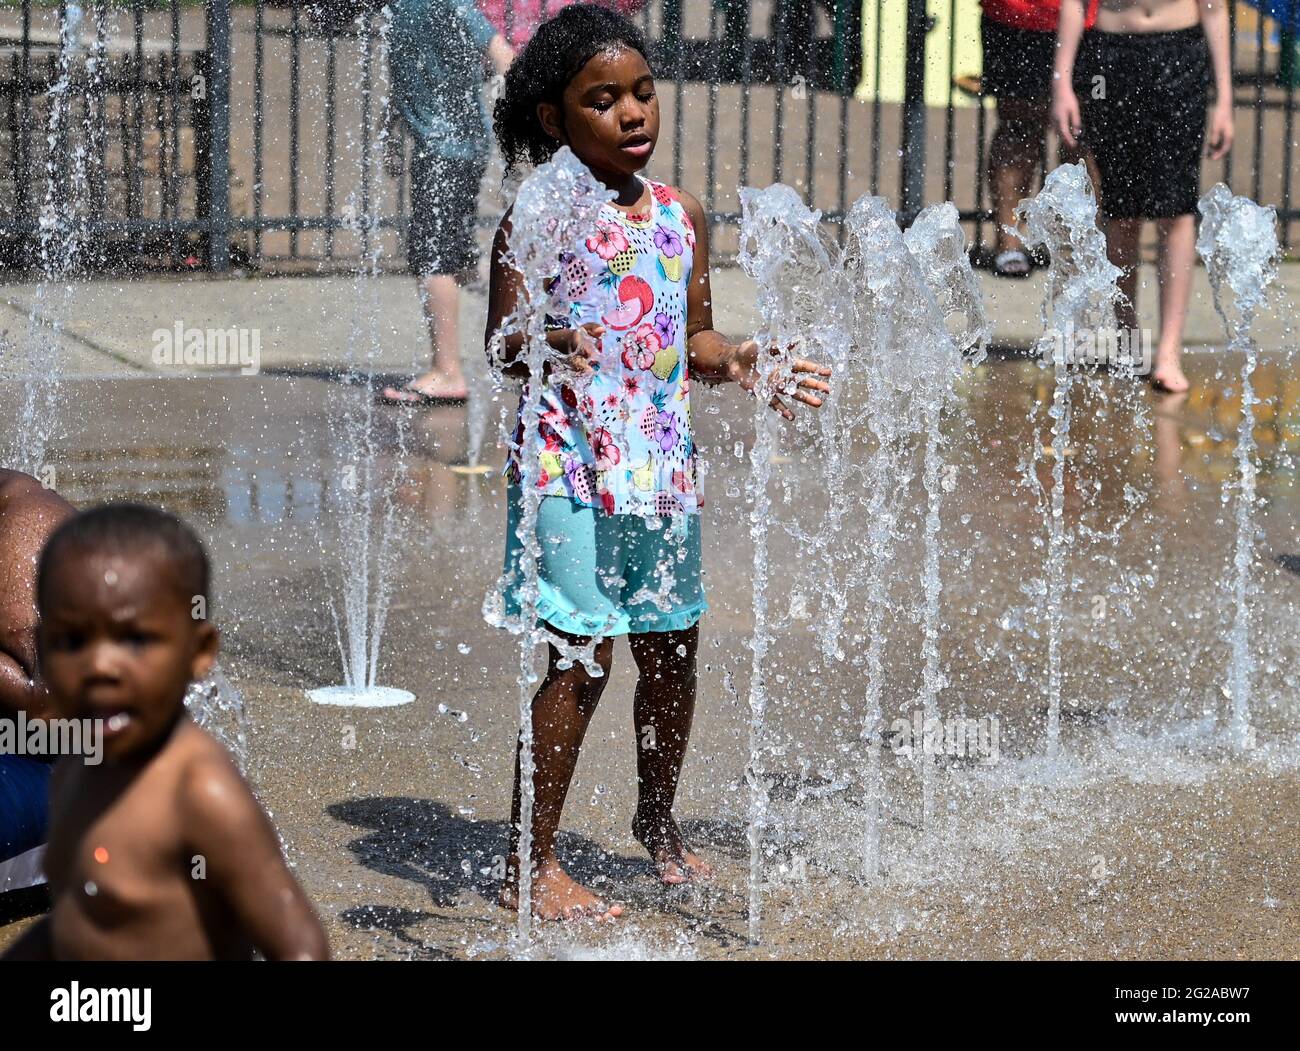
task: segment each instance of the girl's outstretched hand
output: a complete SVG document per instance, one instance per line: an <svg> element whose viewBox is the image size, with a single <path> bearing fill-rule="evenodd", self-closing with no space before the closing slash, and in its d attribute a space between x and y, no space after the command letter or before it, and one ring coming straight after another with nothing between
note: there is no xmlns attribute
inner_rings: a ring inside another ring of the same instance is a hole
<svg viewBox="0 0 1300 1051"><path fill-rule="evenodd" d="M769 401L770 407L791 422L795 418L792 409L780 398L782 394L813 408L819 408L823 403L822 395L830 394L830 386L824 380L812 377L831 377L831 368L803 358L794 358L785 375L773 376L768 384L773 391ZM755 340L747 340L737 347L728 368L729 378L736 382L745 390L758 396L757 388L761 378L757 368L759 345ZM770 347L770 354L780 354L779 349Z"/></svg>
<svg viewBox="0 0 1300 1051"><path fill-rule="evenodd" d="M552 336L552 347L564 357L563 365L581 377L590 376L594 371L593 362L599 359L601 348L601 338L606 330L603 325L589 321L577 328L564 330Z"/></svg>

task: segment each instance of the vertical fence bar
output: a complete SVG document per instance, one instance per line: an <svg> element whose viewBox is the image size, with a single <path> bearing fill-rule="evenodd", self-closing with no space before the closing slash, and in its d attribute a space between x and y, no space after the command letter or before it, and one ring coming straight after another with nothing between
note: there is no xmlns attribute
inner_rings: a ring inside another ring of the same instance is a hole
<svg viewBox="0 0 1300 1051"><path fill-rule="evenodd" d="M1264 122L1264 79L1265 75L1264 52L1264 15L1262 11L1257 11L1255 98L1253 158L1252 198L1256 201L1261 200L1262 166L1262 153Z"/></svg>
<svg viewBox="0 0 1300 1051"><path fill-rule="evenodd" d="M977 249L982 249L983 239L986 181L986 167L987 112L986 97L982 74L980 91L977 102L976 127L975 221L974 242Z"/></svg>
<svg viewBox="0 0 1300 1051"><path fill-rule="evenodd" d="M881 140L880 126L882 109L880 94L882 24L882 0L876 0L875 13L875 44L873 56L872 138L870 191L873 196L879 195Z"/></svg>
<svg viewBox="0 0 1300 1051"><path fill-rule="evenodd" d="M706 215L710 232L713 227L716 210L716 195L715 191L717 154L716 143L719 84L721 75L720 50L717 34L717 11L711 2L708 6L709 18L709 48L712 61L711 65L707 99L706 166L706 179L707 183L705 201Z"/></svg>
<svg viewBox="0 0 1300 1051"><path fill-rule="evenodd" d="M156 82L156 90L153 98L155 114L154 126L158 140L158 181L155 196L157 201L160 224L166 224L170 219L168 187L172 167L168 139L168 123L166 117L164 90L170 79L166 69L168 65L168 55L164 52L159 52L155 60ZM149 84L155 84L152 77Z"/></svg>
<svg viewBox="0 0 1300 1051"><path fill-rule="evenodd" d="M681 4L677 8L675 58L675 115L673 141L673 186L680 186L682 181L682 147L684 118L685 46L685 24ZM665 28L669 24L665 19Z"/></svg>
<svg viewBox="0 0 1300 1051"><path fill-rule="evenodd" d="M119 80L117 123L122 161L122 169L120 176L124 200L125 213L128 218L134 216L133 199L134 180L131 173L138 160L133 154L133 138L130 127L130 98L129 85L132 74L129 68L129 57L124 54L122 73Z"/></svg>
<svg viewBox="0 0 1300 1051"><path fill-rule="evenodd" d="M253 203L254 228L253 235L253 259L260 262L262 254L262 222L264 193L264 143L265 99L264 11L264 0L256 0L254 18L255 37L254 50L254 112Z"/></svg>
<svg viewBox="0 0 1300 1051"><path fill-rule="evenodd" d="M740 0L743 4L743 24L741 86L739 185L746 186L749 182L751 124L751 107L750 92L753 76L753 32L749 0Z"/></svg>
<svg viewBox="0 0 1300 1051"><path fill-rule="evenodd" d="M132 12L133 26L134 61L131 111L133 163L129 171L130 199L135 204L130 214L136 217L144 217L143 167L144 163L143 135L145 82L144 77L144 17L143 0L134 0Z"/></svg>
<svg viewBox="0 0 1300 1051"><path fill-rule="evenodd" d="M1228 8L1229 20L1229 54L1230 76L1230 90L1233 96L1231 100L1235 116L1235 81L1237 66L1237 0L1229 0ZM1229 150L1223 161L1223 172L1222 181L1230 187L1232 184L1232 173L1233 151Z"/></svg>
<svg viewBox="0 0 1300 1051"><path fill-rule="evenodd" d="M333 259L334 252L336 135L337 129L336 111L337 77L337 38L335 29L330 29L327 41L327 78L325 117L326 121L325 204L325 254L327 259Z"/></svg>
<svg viewBox="0 0 1300 1051"><path fill-rule="evenodd" d="M847 215L848 199L847 189L849 154L849 94L852 89L848 48L846 39L847 27L843 21L849 0L835 0L835 59L840 97L839 116L839 152L837 198L837 209L841 218L841 240L844 231L843 218ZM860 33L854 46L861 47Z"/></svg>
<svg viewBox="0 0 1300 1051"><path fill-rule="evenodd" d="M62 137L65 133L66 121L60 131L61 140L58 146L52 150L46 139L46 156L42 174L47 182L47 191L57 195L59 188L57 184L58 169L55 162L57 158L63 156L63 142ZM45 85L47 90L58 81L58 58L54 53L50 53L45 61L46 73ZM48 110L43 116L47 128L51 115ZM43 207L43 199L36 202L38 209ZM49 180L55 179L55 185L50 186ZM47 104L53 106L52 98ZM48 156L52 151L56 156Z"/></svg>
<svg viewBox="0 0 1300 1051"><path fill-rule="evenodd" d="M1285 65L1280 64L1279 69L1285 76L1283 183L1282 194L1282 244L1284 249L1290 249L1292 164L1295 138L1294 115L1294 98L1296 81L1300 71L1297 67L1297 48L1300 41L1297 26L1298 0L1289 0L1286 31L1281 34L1281 46L1289 49Z"/></svg>
<svg viewBox="0 0 1300 1051"><path fill-rule="evenodd" d="M180 195L180 178L182 174L181 153L181 133L180 102L181 80L180 76L181 56L180 21L179 0L170 0L170 34L171 80L169 91L170 104L171 146L173 161L171 172L172 177L165 190L173 222L178 222L181 218ZM182 235L177 227L173 226L170 239L173 264L181 258ZM196 141L193 148L199 149Z"/></svg>
<svg viewBox="0 0 1300 1051"><path fill-rule="evenodd" d="M900 177L900 221L908 226L922 207L924 195L926 132L926 119L924 91L926 38L928 30L928 18L925 0L907 0L906 41L906 59L902 124L902 159Z"/></svg>
<svg viewBox="0 0 1300 1051"><path fill-rule="evenodd" d="M230 159L230 102L231 24L230 0L208 0L207 17L208 82L207 87L209 118L209 146L208 175L210 182L208 221L208 266L213 271L224 272L229 269L230 208L229 191Z"/></svg>
<svg viewBox="0 0 1300 1051"><path fill-rule="evenodd" d="M300 76L301 70L301 18L299 5L295 3L291 10L290 33L290 140L289 217L292 224L290 228L290 257L296 259L299 254L299 235L297 224L299 217Z"/></svg>
<svg viewBox="0 0 1300 1051"><path fill-rule="evenodd" d="M814 202L816 122L816 111L817 89L819 85L819 72L817 68L815 3L810 0L807 4L805 56L806 128L805 157L805 201L811 207Z"/></svg>
<svg viewBox="0 0 1300 1051"><path fill-rule="evenodd" d="M953 200L953 182L955 163L955 91L956 25L957 17L956 0L950 0L948 16L948 56L944 160L944 200L949 201Z"/></svg>
<svg viewBox="0 0 1300 1051"><path fill-rule="evenodd" d="M108 90L107 83L112 71L107 48L107 22L108 16L106 0L96 0L94 13L95 23L95 57L98 73L94 80L94 127L89 133L94 137L87 152L94 158L92 182L90 191L92 216L94 220L102 222L108 214L107 186L107 157L108 125L107 108Z"/></svg>
<svg viewBox="0 0 1300 1051"><path fill-rule="evenodd" d="M372 37L371 33L373 13L366 10L359 18L360 32L363 36L363 51L361 153L361 212L360 219L362 260L368 260L370 256L371 187L370 182L372 157L371 111L373 86Z"/></svg>
<svg viewBox="0 0 1300 1051"><path fill-rule="evenodd" d="M31 59L30 51L31 7L30 0L22 0L21 11L22 24L20 89L22 100L18 141L18 176L15 180L15 192L18 217L22 219L30 219L32 210L28 195L28 186L34 174L31 169L31 145L30 134L32 111ZM23 263L30 264L33 238L26 238L21 241L26 247Z"/></svg>
<svg viewBox="0 0 1300 1051"><path fill-rule="evenodd" d="M51 202L57 207L72 203L69 191L71 183L71 173L65 164L69 154L69 134L73 116L71 112L71 83L65 85L62 116L58 120L58 138L53 143L47 139L47 174L52 183L47 201ZM49 81L51 87L60 80L61 69L67 72L70 79L72 75L72 63L65 55L65 49L69 43L67 35L67 0L60 0L57 7L58 33L58 49L56 57L51 55ZM55 109L61 103L51 95L49 101L50 111L46 116L48 130ZM67 259L60 258L58 264L63 265Z"/></svg>
<svg viewBox="0 0 1300 1051"><path fill-rule="evenodd" d="M787 12L787 0L773 0L773 15L769 25L769 55L775 46L775 62L771 79L774 92L773 109L773 182L781 182L783 177L783 136L786 75L786 38L784 22ZM776 38L774 45L770 37L774 34Z"/></svg>
<svg viewBox="0 0 1300 1051"><path fill-rule="evenodd" d="M14 147L9 156L10 177L14 187L15 199L15 213L13 217L17 224L21 222L23 215L20 186L25 182L25 173L19 168L20 158L17 146L17 131L21 120L19 102L20 92L20 58L18 50L11 54L8 64L9 72L13 78L14 90L6 96L6 123L11 132ZM22 244L24 239L15 232L13 244Z"/></svg>

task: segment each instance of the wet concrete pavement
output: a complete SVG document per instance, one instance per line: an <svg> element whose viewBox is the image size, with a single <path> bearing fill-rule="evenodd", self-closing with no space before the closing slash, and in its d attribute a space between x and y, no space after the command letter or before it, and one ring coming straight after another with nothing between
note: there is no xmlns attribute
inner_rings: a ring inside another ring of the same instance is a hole
<svg viewBox="0 0 1300 1051"><path fill-rule="evenodd" d="M177 324L200 329L241 329L256 333L262 369L306 371L335 367L351 355L364 355L353 324L371 314L378 318L380 345L373 350L376 368L397 372L427 368L429 351L414 280L399 274L368 279L345 276L262 279L249 277L220 280L198 275L89 281L72 285L57 334L51 336L51 296L34 283L0 286L0 347L25 343L33 324L61 348L62 371L70 375L117 375L134 373L230 375L239 371L238 364L188 369L154 363L155 331L173 332ZM1028 348L1041 332L1040 310L1046 277L1041 269L1028 279L1009 282L977 272L996 345ZM712 271L715 325L735 337L751 335L757 323L753 282L737 267L721 266ZM486 296L485 271L462 291L462 356L472 374L486 380L482 343ZM1225 340L1221 321L1215 313L1205 270L1196 268L1185 339L1193 347L1221 346ZM1261 345L1274 349L1297 345L1289 314L1271 311L1261 318L1255 333ZM1158 342L1155 267L1143 266L1140 273L1139 324ZM1300 263L1280 267L1281 295L1291 302L1300 301Z"/></svg>
<svg viewBox="0 0 1300 1051"><path fill-rule="evenodd" d="M609 687L589 733L565 813L564 857L576 873L628 907L617 929L555 928L542 932L538 954L618 956L1294 957L1299 930L1300 732L1296 682L1300 577L1286 568L1300 551L1293 455L1300 437L1300 388L1286 359L1270 355L1259 371L1261 471L1255 626L1257 748L1235 756L1211 726L1225 718L1232 505L1223 503L1238 410L1234 360L1223 353L1190 354L1193 396L1172 400L1104 376L1079 384L1065 511L1076 539L1065 606L1063 758L1050 763L1041 756L1046 652L1038 595L1047 535L1022 463L1036 451L1040 479L1051 464L1029 419L1050 401L1050 375L1025 361L991 361L962 382L962 412L950 419L943 518L942 713L999 720L997 763L946 760L937 780L937 825L922 832L915 765L886 751L882 874L869 882L860 873L865 812L856 747L862 724L861 606L851 589L844 663L824 658L810 627L819 602L812 558L788 535L795 522L817 525L827 489L804 430L786 428L776 470L770 594L777 635L766 678L771 701L766 775L772 798L763 945L745 944L747 786L752 553L743 497L753 421L737 391L697 388L696 429L708 463L704 563L711 610L702 626L699 708L677 811L694 840L720 871L710 888L662 889L629 830L635 795L630 658L620 642ZM405 530L379 681L415 692L413 705L374 712L313 707L302 690L336 681L340 669L328 599L332 520L324 495L343 466L331 451L326 413L340 385L311 377L75 378L65 386L66 428L52 455L60 488L78 504L123 496L153 500L193 520L212 548L225 670L244 695L254 728L249 772L342 958L463 958L505 954L513 917L494 905L493 869L504 850L517 696L518 640L484 625L479 609L500 568L505 516L496 427L509 395L410 418L408 476L398 493ZM904 492L887 646L886 716L910 715L919 683L920 492L914 470ZM397 410L383 409L377 426L388 459L402 434ZM464 473L469 447L481 447L489 473ZM0 926L1 947L30 920Z"/></svg>

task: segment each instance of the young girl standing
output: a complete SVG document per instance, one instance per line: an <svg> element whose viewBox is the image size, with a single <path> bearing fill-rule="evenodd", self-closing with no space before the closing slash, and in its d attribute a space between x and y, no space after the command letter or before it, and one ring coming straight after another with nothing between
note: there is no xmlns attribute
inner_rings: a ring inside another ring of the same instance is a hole
<svg viewBox="0 0 1300 1051"><path fill-rule="evenodd" d="M542 25L511 67L495 110L496 131L507 165L543 163L565 144L615 196L587 236L562 258L561 293L570 310L547 335L565 364L529 377L518 333L499 346L510 374L543 385L538 442L527 444L522 416L512 441L505 580L520 582L521 450L541 448L536 476L543 493L536 526L540 543L538 617L568 645L590 645L604 676L590 677L580 661L563 670L560 651L550 646L548 670L533 700L535 796L532 838L532 908L540 918L616 917L622 912L568 877L554 854L557 826L585 732L608 678L615 636L626 634L639 673L632 707L637 741L638 801L632 827L666 884L710 876L710 869L687 846L671 813L695 706L698 621L707 607L700 579L699 493L689 400L690 377L756 389L758 347L752 340L735 345L712 328L706 219L698 200L683 191L638 176L655 149L660 123L658 100L642 36L628 20L603 8L585 4L568 7ZM504 262L511 225L507 212L493 245L487 338L490 344L521 293L521 277ZM820 407L830 369L796 359L786 386L793 400ZM517 907L518 857L514 855L502 894L503 905ZM511 852L518 852L520 790L516 755ZM771 407L792 420L791 408L773 394ZM517 592L506 594L507 611L519 611Z"/></svg>

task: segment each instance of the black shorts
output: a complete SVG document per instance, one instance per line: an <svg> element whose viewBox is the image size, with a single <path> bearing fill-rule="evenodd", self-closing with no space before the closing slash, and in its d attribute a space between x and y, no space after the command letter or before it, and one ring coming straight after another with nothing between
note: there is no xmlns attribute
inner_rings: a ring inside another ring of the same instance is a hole
<svg viewBox="0 0 1300 1051"><path fill-rule="evenodd" d="M417 276L461 274L476 267L479 256L476 227L479 192L486 167L484 161L451 159L417 148L411 157L411 198L407 253L409 271Z"/></svg>
<svg viewBox="0 0 1300 1051"><path fill-rule="evenodd" d="M1003 24L983 16L981 22L983 53L983 93L997 97L1048 101L1051 97L1056 37L1054 33L1022 29Z"/></svg>
<svg viewBox="0 0 1300 1051"><path fill-rule="evenodd" d="M1085 32L1075 67L1074 90L1079 101L1083 127L1081 143L1092 152L1100 175L1101 206L1108 215L1121 218L1169 218L1197 212L1210 68L1205 34L1199 25L1184 30L1146 33Z"/></svg>

